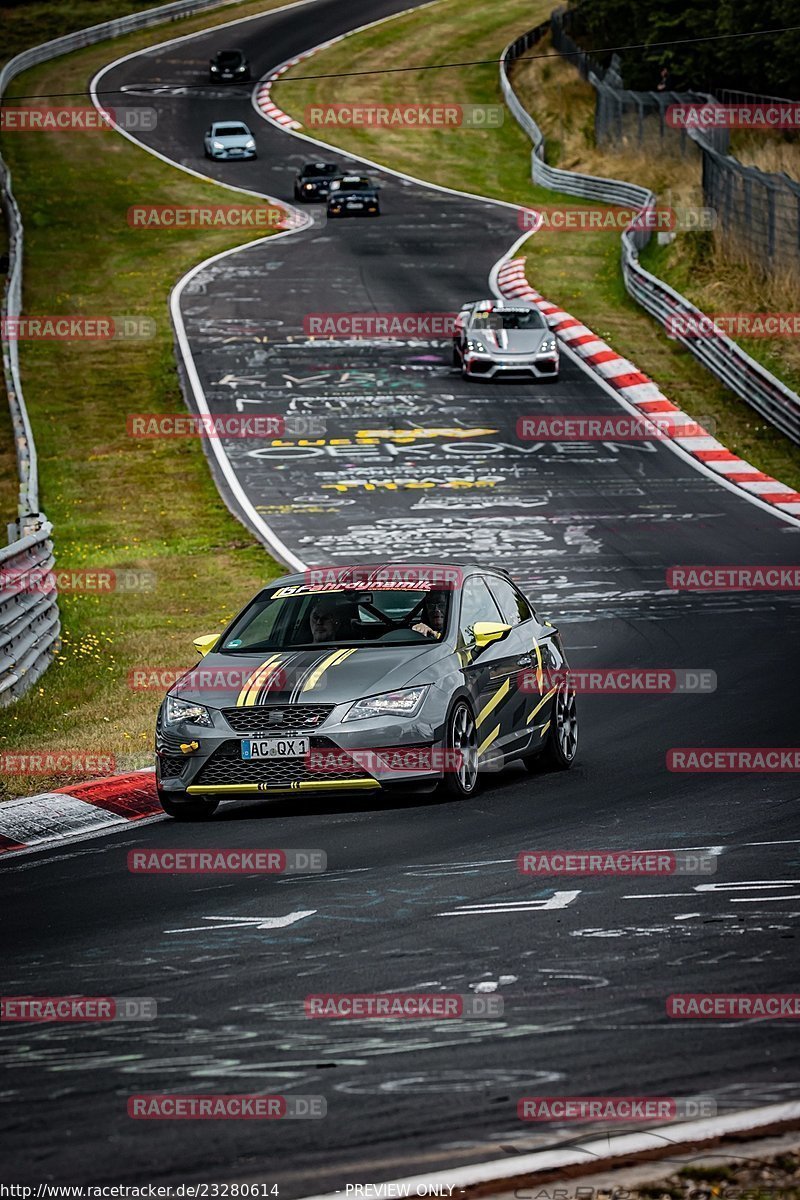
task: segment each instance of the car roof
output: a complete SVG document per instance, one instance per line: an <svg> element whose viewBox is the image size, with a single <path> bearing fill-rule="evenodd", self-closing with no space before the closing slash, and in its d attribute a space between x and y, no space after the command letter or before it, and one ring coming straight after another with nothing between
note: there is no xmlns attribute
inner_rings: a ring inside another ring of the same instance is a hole
<svg viewBox="0 0 800 1200"><path fill-rule="evenodd" d="M242 121L234 119L229 119L212 122L211 129L216 129L222 126L233 126L244 130L249 134L250 132L249 127Z"/></svg>
<svg viewBox="0 0 800 1200"><path fill-rule="evenodd" d="M421 570L425 568L448 569L462 572L465 578L473 574L495 574L511 580L511 574L504 568L476 562L463 563L438 561L432 562L402 560L381 563L353 564L361 573L373 567L376 571L399 572L410 569ZM308 583L308 571L279 577L263 585L264 589L271 588L278 585L285 586ZM329 573L346 570L349 564L331 564L308 569Z"/></svg>
<svg viewBox="0 0 800 1200"><path fill-rule="evenodd" d="M469 301L461 306L461 312L470 308L473 312L484 311L516 311L526 309L537 308L534 304L521 299L492 299Z"/></svg>

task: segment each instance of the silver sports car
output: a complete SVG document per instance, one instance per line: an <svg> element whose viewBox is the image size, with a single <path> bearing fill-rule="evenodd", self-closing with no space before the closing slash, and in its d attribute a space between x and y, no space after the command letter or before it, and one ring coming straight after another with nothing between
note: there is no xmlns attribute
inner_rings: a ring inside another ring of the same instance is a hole
<svg viewBox="0 0 800 1200"><path fill-rule="evenodd" d="M250 159L256 158L256 144L252 133L244 122L224 121L213 123L206 133L204 139L205 156L217 160Z"/></svg>
<svg viewBox="0 0 800 1200"><path fill-rule="evenodd" d="M559 355L556 337L550 330L544 317L535 307L518 302L502 300L480 300L463 306L456 319L453 341L453 364L460 367L464 378L492 378L501 374L556 380L559 373Z"/></svg>

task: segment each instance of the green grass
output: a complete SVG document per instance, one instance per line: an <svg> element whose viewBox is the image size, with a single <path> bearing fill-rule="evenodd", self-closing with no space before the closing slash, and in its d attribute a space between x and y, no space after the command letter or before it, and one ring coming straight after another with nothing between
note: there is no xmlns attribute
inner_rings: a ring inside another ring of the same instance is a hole
<svg viewBox="0 0 800 1200"><path fill-rule="evenodd" d="M39 452L41 505L55 526L57 566L139 568L154 572L155 588L150 592L62 596L63 650L44 678L16 704L2 711L0 750L82 750L117 755L122 768L151 761L153 721L160 695L131 692L127 674L134 666L190 666L196 659L191 638L220 628L263 582L281 569L227 511L215 487L199 441L133 440L126 433L126 414L133 412L186 412L178 385L167 306L171 285L195 263L220 250L253 238L233 231L146 231L129 228L125 215L130 203L232 202L243 198L174 170L111 131L7 136L2 140L26 228L24 292L26 314L143 315L157 322L152 340L69 343L20 342L23 386ZM175 24L84 50L28 72L14 83L10 94L82 91L92 74L110 58L176 34ZM36 778L6 775L0 779L0 796L9 797L70 782L67 776ZM209 14L178 26L185 33L220 19ZM275 6L263 3L226 10L226 18Z"/></svg>
<svg viewBox="0 0 800 1200"><path fill-rule="evenodd" d="M460 0L441 0L435 6L413 12L347 38L291 69L272 90L275 102L302 122L306 105L340 101L502 103L497 64L439 71L385 73L392 66L496 58L506 43L550 14L551 4L514 0L469 10L468 21ZM666 395L693 416L714 418L717 435L728 447L793 488L800 488L800 451L720 383L685 350L667 339L662 329L626 294L619 269L619 234L595 231L575 233L539 232L525 244L528 279L541 293L582 320L660 384ZM486 133L454 126L445 130L339 128L328 136L332 144L433 182L525 205L575 203L575 199L533 186L529 176L530 143L508 113L502 127ZM579 170L590 149L591 90L565 64L548 60L530 96L543 95L542 106L560 135L559 165ZM642 160L642 169L654 186L687 185L682 162ZM605 172L627 178L621 158L605 156ZM344 79L302 77L348 71L384 72ZM592 150L592 172L603 173L603 156ZM312 128L307 131L324 142L327 135ZM528 98L536 117L536 100Z"/></svg>

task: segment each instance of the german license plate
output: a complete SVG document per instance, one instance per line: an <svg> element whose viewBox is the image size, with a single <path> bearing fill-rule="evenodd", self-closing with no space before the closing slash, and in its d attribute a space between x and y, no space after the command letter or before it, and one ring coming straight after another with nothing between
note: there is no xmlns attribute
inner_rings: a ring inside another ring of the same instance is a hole
<svg viewBox="0 0 800 1200"><path fill-rule="evenodd" d="M362 202L349 202L346 206L350 209L363 209L364 206Z"/></svg>
<svg viewBox="0 0 800 1200"><path fill-rule="evenodd" d="M244 739L241 743L241 758L246 760L305 757L309 752L311 740L307 737L281 737L262 739Z"/></svg>

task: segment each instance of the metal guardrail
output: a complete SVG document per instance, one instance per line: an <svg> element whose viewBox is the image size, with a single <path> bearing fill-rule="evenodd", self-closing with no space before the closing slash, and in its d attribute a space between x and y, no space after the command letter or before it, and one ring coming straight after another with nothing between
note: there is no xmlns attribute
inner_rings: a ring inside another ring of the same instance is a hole
<svg viewBox="0 0 800 1200"><path fill-rule="evenodd" d="M0 706L17 698L46 671L61 633L56 592L32 589L3 590L3 578L26 571L50 570L53 564L52 527L39 508L36 448L21 385L17 339L2 337L3 369L14 434L19 477L18 520L9 527L9 546L0 550ZM28 69L62 55L120 35L232 3L237 0L178 0L172 3L104 22L26 49L0 67L0 104L11 81ZM3 318L18 318L22 311L23 223L13 192L10 169L0 155L0 194L8 232L9 265L1 312Z"/></svg>
<svg viewBox="0 0 800 1200"><path fill-rule="evenodd" d="M43 521L41 528L0 550L0 706L17 698L47 669L52 657L53 646L59 635L60 625L53 583L47 580L54 563L50 524ZM13 583L16 576L22 586L18 589Z"/></svg>
<svg viewBox="0 0 800 1200"><path fill-rule="evenodd" d="M673 337L730 389L793 441L800 443L800 397L723 333L700 337L685 336L671 332ZM657 197L646 188L620 180L591 176L546 165L544 134L515 94L508 73L509 67L551 29L551 21L542 23L507 46L500 58L500 86L510 111L532 141L531 172L533 182L548 189L612 205L633 206L646 210L656 207ZM668 318L688 317L696 329L699 322L707 328L710 320L687 299L641 266L638 253L653 234L641 221L639 228L628 227L621 236L621 269L627 292L666 329Z"/></svg>

